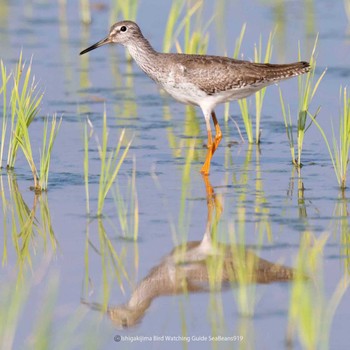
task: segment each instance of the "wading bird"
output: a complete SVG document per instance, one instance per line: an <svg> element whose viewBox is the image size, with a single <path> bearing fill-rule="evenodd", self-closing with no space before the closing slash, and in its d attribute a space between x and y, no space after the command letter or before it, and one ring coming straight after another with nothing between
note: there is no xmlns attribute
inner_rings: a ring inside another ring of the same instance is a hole
<svg viewBox="0 0 350 350"><path fill-rule="evenodd" d="M86 49L80 52L81 55L108 43L117 43L126 47L133 58L139 66L146 74L175 99L185 104L195 105L200 107L204 115L208 137L206 158L201 170L202 174L209 175L211 159L221 140L222 136L221 130L216 117L214 109L219 104L247 97L267 86L289 78L303 74L311 70L308 62L299 62L287 64L280 64L256 63L217 56L170 53L163 53L157 52L143 35L138 25L131 21L121 21L112 26L108 36ZM212 117L216 133L213 141L210 123Z"/></svg>

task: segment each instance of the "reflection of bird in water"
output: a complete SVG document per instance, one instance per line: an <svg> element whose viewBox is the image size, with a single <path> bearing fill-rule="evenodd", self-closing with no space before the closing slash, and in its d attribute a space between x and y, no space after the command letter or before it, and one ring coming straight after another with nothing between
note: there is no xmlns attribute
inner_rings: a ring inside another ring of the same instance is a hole
<svg viewBox="0 0 350 350"><path fill-rule="evenodd" d="M307 62L299 62L287 64L271 64L255 63L216 56L163 53L155 51L143 34L137 24L131 21L121 21L112 26L108 36L80 53L82 55L103 45L111 43L119 43L128 48L130 54L144 72L175 99L186 104L195 105L200 107L204 115L208 137L207 145L208 149L205 162L201 170L202 174L209 174L211 159L221 140L222 134L214 110L217 105L227 102L247 97L267 86L289 78L303 74L309 71L310 67ZM210 118L214 121L216 135L213 141L210 123Z"/></svg>
<svg viewBox="0 0 350 350"><path fill-rule="evenodd" d="M206 229L202 241L194 241L185 243L174 248L138 285L132 294L127 303L119 306L110 306L107 310L108 315L117 327L130 327L138 323L142 318L154 299L161 296L195 292L208 292L213 290L213 284L218 290L236 283L240 283L239 272L244 270L246 283L267 283L291 280L295 273L293 269L261 259L252 251L242 246L219 243L212 238L213 213L215 209L216 217L214 225L218 222L222 210L220 202L209 182L208 177L203 177L206 187L208 211ZM102 310L102 306L96 303L83 302L94 309Z"/></svg>

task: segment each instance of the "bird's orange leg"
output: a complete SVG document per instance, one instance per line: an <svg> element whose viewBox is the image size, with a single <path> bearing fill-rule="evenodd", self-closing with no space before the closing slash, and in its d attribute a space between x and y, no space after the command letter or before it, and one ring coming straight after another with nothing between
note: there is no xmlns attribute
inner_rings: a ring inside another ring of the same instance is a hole
<svg viewBox="0 0 350 350"><path fill-rule="evenodd" d="M201 171L202 174L207 175L209 174L211 159L216 150L220 143L222 138L222 133L218 122L214 111L212 111L211 114L215 128L216 133L214 141L213 143L212 136L210 125L210 121L206 119L206 123L208 135L208 139L207 148L208 148L206 158L202 168Z"/></svg>
<svg viewBox="0 0 350 350"><path fill-rule="evenodd" d="M211 114L215 128L216 133L214 142L213 147L213 155L220 143L222 138L222 133L218 122L214 110Z"/></svg>

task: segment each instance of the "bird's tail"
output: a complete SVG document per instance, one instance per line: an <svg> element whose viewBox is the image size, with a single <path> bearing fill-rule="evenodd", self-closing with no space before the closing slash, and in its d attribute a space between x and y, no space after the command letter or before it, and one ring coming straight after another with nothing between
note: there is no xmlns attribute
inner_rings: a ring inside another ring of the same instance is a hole
<svg viewBox="0 0 350 350"><path fill-rule="evenodd" d="M311 68L309 63L304 61L300 61L302 62L298 62L287 64L265 64L265 79L272 81L278 81L286 79L303 74L309 72Z"/></svg>

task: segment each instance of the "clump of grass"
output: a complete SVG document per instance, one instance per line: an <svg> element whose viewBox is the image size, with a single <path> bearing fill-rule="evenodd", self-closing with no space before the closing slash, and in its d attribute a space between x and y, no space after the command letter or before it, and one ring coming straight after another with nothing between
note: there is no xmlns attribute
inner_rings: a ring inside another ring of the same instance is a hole
<svg viewBox="0 0 350 350"><path fill-rule="evenodd" d="M40 170L38 173L33 157L31 144L28 129L25 124L24 114L19 114L20 123L22 123L22 138L18 140L20 146L24 154L27 161L32 172L34 181L34 186L30 188L38 193L43 191L47 191L48 187L48 180L52 149L58 132L62 121L62 117L57 124L57 117L53 116L51 123L51 128L49 136L48 133L48 118L45 118L44 125L43 134L43 138L41 154L40 161Z"/></svg>
<svg viewBox="0 0 350 350"><path fill-rule="evenodd" d="M32 153L32 149L30 140L29 131L26 125L25 113L24 115L21 110L19 110L18 117L18 125L20 125L21 133L21 137L17 137L16 141L21 148L24 155L28 163L33 175L33 179L34 183L33 190L36 192L40 192L37 169L34 161Z"/></svg>
<svg viewBox="0 0 350 350"><path fill-rule="evenodd" d="M310 113L310 105L321 82L326 72L325 69L314 84L314 79L316 64L316 50L318 39L317 35L314 45L309 62L311 67L311 69L306 75L298 77L299 97L299 103L298 126L298 157L297 164L299 168L301 165L301 156L303 145L303 141L305 133L309 127L306 127L307 121L307 116L310 115L313 121L316 118L320 110L319 106L314 113ZM298 58L300 62L301 59L300 45L299 47L299 53Z"/></svg>
<svg viewBox="0 0 350 350"><path fill-rule="evenodd" d="M252 119L249 112L248 100L247 98L238 100L239 105L241 112L247 135L248 141L250 143L254 143L259 144L261 137L261 132L260 128L261 116L262 109L266 88L263 88L255 94L255 108L256 112L255 121L255 140L254 142L253 130L253 126ZM271 57L272 53L272 45L274 34L275 33L271 32L268 39L265 52L264 59L262 59L262 36L260 36L259 45L255 45L254 50L254 62L262 62L266 63L270 62ZM242 31L239 41L243 36ZM235 50L236 54L239 52ZM240 42L238 41L238 42L240 46Z"/></svg>
<svg viewBox="0 0 350 350"><path fill-rule="evenodd" d="M101 216L103 210L105 199L113 184L119 172L120 168L124 161L131 145L132 140L129 141L123 151L121 148L124 141L125 133L125 129L121 132L118 143L116 148L109 152L107 148L108 141L107 118L106 111L105 109L103 116L102 143L98 147L101 164L99 185L98 200L97 216Z"/></svg>
<svg viewBox="0 0 350 350"><path fill-rule="evenodd" d="M24 135L37 114L38 113L43 94L37 91L37 86L35 82L35 78L31 78L31 70L32 62L27 66L22 63L22 54L21 52L16 70L13 75L13 86L10 99L11 124L8 151L7 164L8 169L14 169L18 148L21 141L26 142L23 139ZM9 114L5 113L6 117Z"/></svg>
<svg viewBox="0 0 350 350"><path fill-rule="evenodd" d="M43 94L38 91L35 79L31 77L32 61L26 66L23 62L21 53L15 70L12 74L8 74L5 66L1 60L1 67L2 85L0 91L3 95L3 116L0 155L0 166L2 167L5 144L8 138L7 170L13 170L17 157L18 149L21 148L32 172L34 183L33 189L38 192L47 190L48 177L52 148L59 129L61 122L56 123L56 116L52 118L51 131L48 138L48 121L46 117L44 124L43 143L40 165L40 173L38 173L37 168L34 161L29 133L29 127L38 113ZM10 95L10 104L7 103L8 88L9 80L11 76L13 85ZM7 136L9 118L11 118L9 134Z"/></svg>
<svg viewBox="0 0 350 350"><path fill-rule="evenodd" d="M315 79L316 57L316 50L318 39L318 37L316 37L314 45L309 62L312 69L307 74L298 77L299 105L299 109L297 121L297 155L296 157L295 144L293 134L293 125L289 105L288 108L288 114L287 112L281 90L280 91L280 99L282 111L292 158L292 163L298 168L302 167L301 156L302 156L303 144L305 134L316 118L320 111L320 107L318 107L314 113L310 113L310 105L323 78L326 72L325 69L314 84ZM299 48L299 60L301 60L300 46ZM308 116L310 117L310 121L308 123Z"/></svg>
<svg viewBox="0 0 350 350"><path fill-rule="evenodd" d="M346 187L347 175L349 157L350 143L350 98L348 95L346 86L345 88L340 87L340 102L342 109L339 115L339 138L335 136L333 125L332 126L332 141L333 151L323 129L322 128L312 115L310 115L313 121L316 125L321 133L326 143L336 176L338 184L343 191Z"/></svg>
<svg viewBox="0 0 350 350"><path fill-rule="evenodd" d="M48 136L48 128L49 123L48 118L45 118L44 123L43 137L41 154L40 161L39 187L41 191L44 190L46 191L48 187L48 179L51 160L51 155L53 146L59 130L62 122L62 118L61 117L57 123L57 118L55 114L51 121L51 130Z"/></svg>

